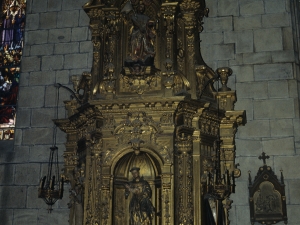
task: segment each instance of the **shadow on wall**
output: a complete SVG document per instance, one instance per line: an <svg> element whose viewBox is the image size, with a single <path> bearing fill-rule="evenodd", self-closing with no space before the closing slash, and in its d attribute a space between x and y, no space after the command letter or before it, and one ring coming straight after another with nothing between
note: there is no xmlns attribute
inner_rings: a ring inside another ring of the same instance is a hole
<svg viewBox="0 0 300 225"><path fill-rule="evenodd" d="M13 168L10 163L14 161L15 156L14 147L14 141L1 141L0 144L0 162L1 166L0 185L1 189L0 194L0 209L2 209L6 208L9 203L9 191L10 187L9 186L5 186L6 184L9 185L13 182ZM10 220L9 216L10 214L5 210L0 210L0 217L1 221L8 221Z"/></svg>

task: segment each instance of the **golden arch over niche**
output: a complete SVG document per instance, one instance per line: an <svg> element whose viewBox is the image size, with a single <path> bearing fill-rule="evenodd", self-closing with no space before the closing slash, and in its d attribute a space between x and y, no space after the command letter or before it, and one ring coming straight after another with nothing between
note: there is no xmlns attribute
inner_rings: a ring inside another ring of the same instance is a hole
<svg viewBox="0 0 300 225"><path fill-rule="evenodd" d="M113 183L113 225L120 225L129 224L129 207L130 197L125 199L125 186L132 178L130 173L130 169L134 167L140 167L140 174L149 184L151 188L152 192L151 202L155 208L155 214L153 219L152 224L161 224L161 197L160 199L161 191L161 168L156 158L152 154L142 151L138 155L133 152L129 152L121 157L116 164L113 174L114 178Z"/></svg>
<svg viewBox="0 0 300 225"><path fill-rule="evenodd" d="M150 147L148 147L144 145L144 147L140 149L140 151L148 154L152 156L155 161L155 164L156 162L158 168L162 168L163 167L165 163L162 159L159 153L154 149ZM126 155L132 153L134 153L132 149L133 148L126 148L118 150L119 154L117 154L110 160L111 162L112 174L115 170L117 166L117 165L122 158Z"/></svg>

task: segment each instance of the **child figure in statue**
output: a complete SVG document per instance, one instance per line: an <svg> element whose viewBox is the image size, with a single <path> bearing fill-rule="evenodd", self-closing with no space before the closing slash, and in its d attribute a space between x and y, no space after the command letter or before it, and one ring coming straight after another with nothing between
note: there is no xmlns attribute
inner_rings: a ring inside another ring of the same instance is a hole
<svg viewBox="0 0 300 225"><path fill-rule="evenodd" d="M151 225L152 223L152 219L155 212L155 210L153 206L151 201L152 191L150 186L148 182L143 179L143 177L140 177L139 172L140 168L136 167L133 167L130 171L133 177L133 179L130 183L125 185L126 188L125 197L128 198L129 194L132 193L132 197L130 201L129 208L130 216L130 220L129 224L132 225Z"/></svg>

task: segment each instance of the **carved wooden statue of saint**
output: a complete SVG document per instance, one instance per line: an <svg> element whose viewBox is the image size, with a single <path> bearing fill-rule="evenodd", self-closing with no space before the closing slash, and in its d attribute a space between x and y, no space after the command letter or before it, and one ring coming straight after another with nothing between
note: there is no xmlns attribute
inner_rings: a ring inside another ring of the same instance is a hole
<svg viewBox="0 0 300 225"><path fill-rule="evenodd" d="M137 64L141 66L154 66L154 58L155 54L154 45L154 41L156 36L155 27L155 22L146 15L144 16L145 6L141 1L135 10L138 11L131 16L131 20L133 24L130 34L130 54L131 54L130 58L125 60L125 66L131 67Z"/></svg>
<svg viewBox="0 0 300 225"><path fill-rule="evenodd" d="M133 179L130 183L125 185L126 188L125 197L128 198L129 194L132 193L132 198L131 198L129 206L130 220L129 224L132 225L151 225L152 223L152 219L155 212L155 210L151 201L152 191L148 182L143 179L145 178L141 177L140 178L139 172L140 168L136 167L134 167L129 171L132 173Z"/></svg>

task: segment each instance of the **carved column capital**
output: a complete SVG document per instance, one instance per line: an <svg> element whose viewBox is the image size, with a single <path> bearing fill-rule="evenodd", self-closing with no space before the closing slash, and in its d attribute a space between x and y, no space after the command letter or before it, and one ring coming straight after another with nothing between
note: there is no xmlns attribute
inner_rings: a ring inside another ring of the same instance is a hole
<svg viewBox="0 0 300 225"><path fill-rule="evenodd" d="M166 3L163 3L161 9L164 20L164 26L166 27L167 31L166 33L169 34L173 34L175 25L175 13L178 3L176 2L170 2Z"/></svg>
<svg viewBox="0 0 300 225"><path fill-rule="evenodd" d="M179 139L178 141L178 138L175 145L176 147L178 155L179 154L190 154L192 151L192 138L187 138L189 139L183 139L185 140Z"/></svg>

